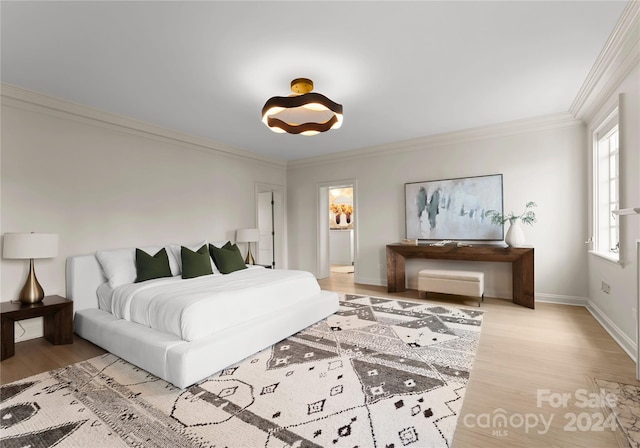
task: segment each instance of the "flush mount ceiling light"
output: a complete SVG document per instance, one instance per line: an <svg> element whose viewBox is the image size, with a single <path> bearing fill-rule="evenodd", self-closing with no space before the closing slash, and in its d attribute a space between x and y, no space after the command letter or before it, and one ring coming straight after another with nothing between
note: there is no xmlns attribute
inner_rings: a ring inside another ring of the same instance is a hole
<svg viewBox="0 0 640 448"><path fill-rule="evenodd" d="M262 110L262 120L272 131L279 133L300 134L310 136L333 129L337 129L341 127L343 120L343 107L321 94L312 92L314 83L309 79L303 78L298 78L291 81L292 94L286 97L271 97L265 104Z"/></svg>

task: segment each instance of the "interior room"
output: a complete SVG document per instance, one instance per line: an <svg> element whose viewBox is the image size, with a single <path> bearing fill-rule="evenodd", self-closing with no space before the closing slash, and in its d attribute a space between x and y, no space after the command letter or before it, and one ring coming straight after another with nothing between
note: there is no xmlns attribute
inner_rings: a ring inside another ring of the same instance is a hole
<svg viewBox="0 0 640 448"><path fill-rule="evenodd" d="M353 186L329 189L330 224L329 222L330 244L329 252L330 256L331 273L340 274L353 274L355 270L354 243L354 229Z"/></svg>
<svg viewBox="0 0 640 448"><path fill-rule="evenodd" d="M640 11L639 1L437 1L329 2L225 1L65 2L56 0L0 3L0 142L2 358L2 446L25 446L44 439L51 446L248 446L639 447L640 379L638 334L640 277Z"/></svg>

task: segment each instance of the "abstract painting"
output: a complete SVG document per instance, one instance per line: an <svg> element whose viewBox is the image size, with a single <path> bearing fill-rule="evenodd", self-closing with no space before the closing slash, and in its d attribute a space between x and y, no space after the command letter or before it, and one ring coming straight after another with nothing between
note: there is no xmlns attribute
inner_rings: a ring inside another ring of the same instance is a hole
<svg viewBox="0 0 640 448"><path fill-rule="evenodd" d="M471 240L498 241L504 238L504 227L494 224L486 216L486 212L493 209L503 213L503 197L502 174L491 175L406 183L405 189L406 238L426 240Z"/></svg>

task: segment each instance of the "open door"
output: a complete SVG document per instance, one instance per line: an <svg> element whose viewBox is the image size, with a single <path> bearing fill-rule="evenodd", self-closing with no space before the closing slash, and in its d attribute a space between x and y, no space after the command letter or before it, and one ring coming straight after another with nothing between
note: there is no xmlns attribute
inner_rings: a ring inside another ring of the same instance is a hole
<svg viewBox="0 0 640 448"><path fill-rule="evenodd" d="M325 182L317 184L318 217L317 228L317 269L316 276L320 279L331 276L332 244L336 253L336 237L332 242L332 233L340 237L339 241L348 241L344 244L339 243L340 254L334 253L333 258L340 261L340 264L353 264L354 281L357 282L357 255L358 251L357 224L357 183L355 179L350 179L339 181ZM331 191L350 189L352 196L346 201L335 201L335 196L332 201ZM333 210L331 205L348 205L350 210Z"/></svg>

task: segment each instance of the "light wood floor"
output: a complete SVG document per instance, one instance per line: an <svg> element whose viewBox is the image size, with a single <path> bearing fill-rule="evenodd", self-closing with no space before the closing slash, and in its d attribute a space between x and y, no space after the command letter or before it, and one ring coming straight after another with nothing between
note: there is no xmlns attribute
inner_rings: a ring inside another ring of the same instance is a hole
<svg viewBox="0 0 640 448"><path fill-rule="evenodd" d="M506 300L486 298L481 309L485 311L480 342L454 438L454 447L592 447L596 448L617 447L619 435L609 430L597 431L598 414L607 417L601 408L592 403L582 408L577 406L587 402L580 399L581 392L595 392L591 382L595 378L640 385L635 379L635 365L585 308L538 303L535 310L517 306ZM103 350L76 336L73 345L52 346L42 338L16 344L16 355L0 363L0 380L3 384L103 354ZM328 290L417 300L417 291L389 295L384 287L353 284L353 274L334 274L330 278L320 280L321 287ZM567 407L554 408L547 401L537 406L537 393L544 390L552 394L568 394ZM506 428L491 427L491 419L499 413L508 419ZM437 301L460 305L461 301L443 296L435 296ZM530 430L520 425L521 417L531 423ZM541 417L551 422L548 431L540 420L534 424ZM476 301L469 299L463 304L475 308ZM581 416L577 423L565 414Z"/></svg>
<svg viewBox="0 0 640 448"><path fill-rule="evenodd" d="M599 418L608 416L593 400L589 403L581 398L583 392L592 393L596 391L591 382L595 378L640 385L635 379L635 364L584 307L538 303L535 310L518 306L507 300L486 297L480 308L485 311L480 341L454 439L454 447L529 447L595 448L618 447L621 435L608 429L597 431ZM321 288L335 291L418 300L418 292L413 290L402 293L387 294L386 287L353 284L353 274L332 274L331 278L320 280ZM544 389L550 394L570 394L566 407L553 407L547 402L537 403L538 390L542 396ZM491 427L490 423L495 415L505 415L512 422L503 428ZM460 300L444 295L435 295L428 300L460 305ZM536 416L539 420L541 415L550 425L548 431L542 422L534 426ZM532 422L528 432L520 422L520 416ZM468 299L463 305L476 308L476 299ZM578 423L565 414L574 414L581 419Z"/></svg>
<svg viewBox="0 0 640 448"><path fill-rule="evenodd" d="M16 381L23 378L82 361L104 354L105 350L98 347L74 334L74 343L69 345L52 345L43 338L38 338L16 343L14 356L5 360L0 363L0 383L4 384Z"/></svg>

